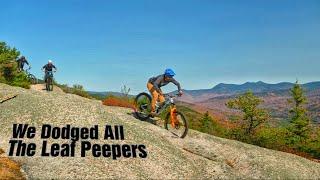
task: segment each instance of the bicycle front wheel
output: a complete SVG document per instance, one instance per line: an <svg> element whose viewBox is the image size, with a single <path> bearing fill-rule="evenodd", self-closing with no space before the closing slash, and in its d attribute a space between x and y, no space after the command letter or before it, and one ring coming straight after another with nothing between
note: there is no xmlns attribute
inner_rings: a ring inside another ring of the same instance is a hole
<svg viewBox="0 0 320 180"><path fill-rule="evenodd" d="M164 125L166 129L176 136L182 138L183 138L187 135L188 131L188 124L186 119L184 115L180 112L176 112L175 118L174 118L176 122L172 122L172 117L171 119L170 111L166 116Z"/></svg>
<svg viewBox="0 0 320 180"><path fill-rule="evenodd" d="M47 91L53 91L53 83L52 78L48 78L47 80L46 87Z"/></svg>

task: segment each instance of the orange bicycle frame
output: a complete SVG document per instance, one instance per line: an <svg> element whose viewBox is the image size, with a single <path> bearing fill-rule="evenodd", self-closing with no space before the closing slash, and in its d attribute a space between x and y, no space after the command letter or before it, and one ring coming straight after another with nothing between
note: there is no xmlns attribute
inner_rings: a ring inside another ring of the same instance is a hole
<svg viewBox="0 0 320 180"><path fill-rule="evenodd" d="M172 128L176 128L174 127L176 126L178 122L177 117L177 112L176 105L171 105L170 108L170 116L171 124Z"/></svg>

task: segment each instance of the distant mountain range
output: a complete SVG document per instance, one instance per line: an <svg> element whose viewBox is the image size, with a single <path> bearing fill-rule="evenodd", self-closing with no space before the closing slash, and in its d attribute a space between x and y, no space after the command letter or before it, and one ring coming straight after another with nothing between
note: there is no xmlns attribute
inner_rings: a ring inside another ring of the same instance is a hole
<svg viewBox="0 0 320 180"><path fill-rule="evenodd" d="M221 83L217 85L210 89L189 90L183 90L187 93L193 96L197 96L208 93L221 94L237 94L245 92L249 90L250 90L255 93L270 92L285 90L288 90L293 87L294 83L284 82L279 83L275 84L270 84L260 81L256 82L247 82L243 84L237 85L239 84L229 84ZM310 91L311 90L319 89L320 87L320 81L316 81L318 82L312 82L304 84L302 84L302 87L306 90Z"/></svg>
<svg viewBox="0 0 320 180"><path fill-rule="evenodd" d="M274 118L282 120L287 118L290 107L288 103L288 99L290 98L290 90L294 85L294 83L284 82L279 83L275 84L270 84L260 81L256 82L247 82L243 84L229 84L221 83L217 85L210 89L188 90L183 90L184 94L182 97L178 98L178 101L182 104L200 112L208 111L212 114L218 115L224 119L228 119L228 116L232 115L234 112L225 106L225 104L229 99L234 98L238 95L250 90L256 95L260 97L264 102L262 106L269 110ZM313 82L302 84L302 86L308 99L307 107L313 120L320 123L320 81L316 81L318 82ZM104 99L108 95L119 96L123 96L124 94L117 92L99 92L89 91L88 93L97 97L100 97L100 99ZM134 97L131 94L130 97Z"/></svg>
<svg viewBox="0 0 320 180"><path fill-rule="evenodd" d="M227 96L239 94L243 93L249 90L256 94L273 93L279 94L288 93L289 89L293 87L294 83L284 82L279 83L275 84L270 84L260 81L256 82L247 82L243 84L229 84L221 83L217 85L210 89L188 90L183 90L185 95L181 98L182 101L189 102L200 102L208 99L217 97L222 96ZM303 89L307 91L311 91L313 90L320 89L320 81L316 81L318 82L313 82L302 84Z"/></svg>
<svg viewBox="0 0 320 180"><path fill-rule="evenodd" d="M101 97L101 99L107 96L111 96L109 95L116 96L124 96L124 94L119 92L114 92L110 91L104 92L88 91L87 92L92 96ZM132 97L132 95L128 95L131 97Z"/></svg>
<svg viewBox="0 0 320 180"><path fill-rule="evenodd" d="M279 83L275 84L270 84L259 81L257 82L248 82L239 85L235 84L227 84L221 83L210 89L190 90L184 90L184 96L178 99L182 103L194 109L204 111L208 111L214 114L218 114L225 117L227 120L227 114L231 114L234 112L225 106L226 102L230 99L249 90L253 92L256 95L263 99L263 106L270 111L274 118L279 119L284 119L288 117L288 113L290 106L288 103L288 99L291 99L289 90L293 87L294 83L284 82ZM307 107L313 120L320 123L320 81L316 81L318 82L313 82L302 84L302 88L303 88L307 97L308 101Z"/></svg>
<svg viewBox="0 0 320 180"><path fill-rule="evenodd" d="M210 89L187 90L183 90L185 94L190 96L197 97L205 95L225 95L229 95L243 93L249 90L250 90L255 93L260 93L269 92L267 93L286 91L293 87L294 83L287 82L283 82L275 84L271 84L260 81L256 82L247 82L243 84L229 84L221 83L217 85ZM107 92L87 91L90 95L96 95L105 96L109 95L118 96L123 96L124 94L119 92L105 91ZM302 84L302 86L305 90L310 91L318 89L320 89L320 81L315 81L317 82L313 82ZM129 95L132 96L134 95Z"/></svg>

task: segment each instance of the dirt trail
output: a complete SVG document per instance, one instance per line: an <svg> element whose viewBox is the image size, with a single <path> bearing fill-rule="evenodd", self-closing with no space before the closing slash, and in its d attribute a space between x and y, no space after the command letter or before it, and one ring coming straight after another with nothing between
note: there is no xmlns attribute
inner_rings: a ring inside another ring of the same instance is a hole
<svg viewBox="0 0 320 180"><path fill-rule="evenodd" d="M46 91L45 84L33 84L35 85L31 85L30 88L30 89L38 91ZM54 92L62 92L64 91L60 88L56 86L54 86L53 89Z"/></svg>
<svg viewBox="0 0 320 180"><path fill-rule="evenodd" d="M134 118L130 109L103 106L100 101L86 99L76 95L61 93L44 93L40 91L22 89L0 84L0 92L20 94L15 98L0 104L0 148L8 152L8 142L12 135L12 123L27 123L36 127L40 130L42 125L46 123L61 127L67 124L77 127L90 127L98 124L102 129L106 124L113 125L123 125L125 132L125 141L111 141L100 139L91 141L91 143L104 144L110 143L131 144L144 144L147 148L148 155L147 159L133 158L122 158L115 160L108 158L94 158L91 154L85 158L80 157L80 151L76 150L76 157L72 158L52 157L43 158L38 154L33 157L13 157L13 160L18 161L29 179L49 179L53 178L62 179L70 178L75 179L95 179L100 178L129 179L193 179L216 178L233 179L237 178L264 179L318 179L320 175L320 164L295 155L263 148L235 141L217 137L191 130L185 139L176 138L163 128ZM33 139L25 139L26 142L34 142L38 147L42 147L40 134ZM50 140L50 143L66 143L66 140ZM157 123L161 125L162 121Z"/></svg>

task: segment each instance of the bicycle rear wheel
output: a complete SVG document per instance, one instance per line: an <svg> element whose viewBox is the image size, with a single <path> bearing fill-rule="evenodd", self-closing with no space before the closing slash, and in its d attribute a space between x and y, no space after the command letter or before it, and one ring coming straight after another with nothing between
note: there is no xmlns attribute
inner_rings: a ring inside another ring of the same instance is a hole
<svg viewBox="0 0 320 180"><path fill-rule="evenodd" d="M179 138L183 138L187 135L188 129L188 124L186 120L184 115L180 112L176 112L176 117L177 121L178 122L174 123L174 127L171 123L170 112L168 112L168 114L166 116L164 125L166 129L176 136L181 137Z"/></svg>
<svg viewBox="0 0 320 180"><path fill-rule="evenodd" d="M34 75L30 74L29 73L28 78L31 84L37 84L37 82L38 84L37 79Z"/></svg>
<svg viewBox="0 0 320 180"><path fill-rule="evenodd" d="M135 103L136 109L135 115L141 120L146 120L150 117L151 107L151 101L152 99L150 95L146 93L143 92L143 93L138 94L135 99Z"/></svg>

